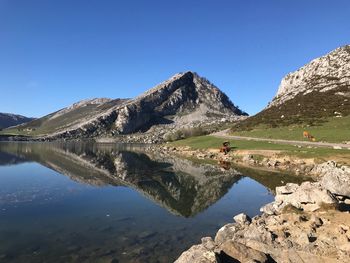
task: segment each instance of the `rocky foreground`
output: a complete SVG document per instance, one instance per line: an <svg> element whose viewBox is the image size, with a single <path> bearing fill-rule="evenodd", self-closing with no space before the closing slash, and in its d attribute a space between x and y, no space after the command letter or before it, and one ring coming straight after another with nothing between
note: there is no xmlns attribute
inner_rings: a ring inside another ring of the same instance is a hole
<svg viewBox="0 0 350 263"><path fill-rule="evenodd" d="M350 168L345 166L340 167L333 161L314 166L312 172L320 179L316 182L305 182L300 185L290 184L276 188L276 194L275 201L261 208L262 214L251 219L246 214L239 214L233 218L235 222L223 226L217 233L214 239L210 237L204 237L201 244L195 245L183 253L175 262L180 263L191 263L255 262L350 262Z"/></svg>

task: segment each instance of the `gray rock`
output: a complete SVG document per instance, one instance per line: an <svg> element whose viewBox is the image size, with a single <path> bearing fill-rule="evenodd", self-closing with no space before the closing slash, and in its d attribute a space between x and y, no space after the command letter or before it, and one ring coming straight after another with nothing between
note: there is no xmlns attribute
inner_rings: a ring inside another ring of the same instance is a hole
<svg viewBox="0 0 350 263"><path fill-rule="evenodd" d="M267 166L270 167L276 167L280 165L280 161L276 160L270 160L267 162Z"/></svg>
<svg viewBox="0 0 350 263"><path fill-rule="evenodd" d="M249 225L251 222L251 218L245 214L244 213L240 213L242 214L239 214L233 217L233 218L235 221L236 222L242 225L247 224L245 225Z"/></svg>
<svg viewBox="0 0 350 263"><path fill-rule="evenodd" d="M218 250L217 249L218 254L222 252L223 252L227 255L239 261L240 262L268 262L268 257L262 252L248 247L240 243L229 240L222 244Z"/></svg>
<svg viewBox="0 0 350 263"><path fill-rule="evenodd" d="M260 208L260 211L269 215L271 215L278 214L285 205L283 202L284 201L274 201Z"/></svg>
<svg viewBox="0 0 350 263"><path fill-rule="evenodd" d="M310 212L314 212L321 208L320 204L303 204L302 207L298 207L298 208L302 208L304 210L302 211Z"/></svg>
<svg viewBox="0 0 350 263"><path fill-rule="evenodd" d="M215 246L216 246L215 243L211 237L203 237L201 240L203 246L209 250L214 250Z"/></svg>
<svg viewBox="0 0 350 263"><path fill-rule="evenodd" d="M199 245L195 245L193 246L188 250L182 253L181 256L173 263L219 263L216 256L215 252L208 249L203 245L201 244Z"/></svg>
<svg viewBox="0 0 350 263"><path fill-rule="evenodd" d="M323 204L333 204L337 203L336 198L328 191L323 188L320 183L303 182L296 190L296 191L290 194L282 194L276 195L275 201L282 201L284 204L284 206L289 204L295 207L300 209L304 209L308 211L314 211L315 208L319 208ZM311 210L307 209L307 204L313 205Z"/></svg>
<svg viewBox="0 0 350 263"><path fill-rule="evenodd" d="M239 229L239 228L236 224L230 223L232 224L228 224L219 229L217 233L216 232L215 241L216 244L220 244L226 241L227 240L232 239L234 235Z"/></svg>
<svg viewBox="0 0 350 263"><path fill-rule="evenodd" d="M314 215L312 215L310 219L311 225L312 223L315 227L319 227L323 225L323 223L322 219Z"/></svg>
<svg viewBox="0 0 350 263"><path fill-rule="evenodd" d="M299 187L298 184L291 183L287 183L285 186L277 187L276 188L276 195L286 194L290 194L295 192L298 188Z"/></svg>
<svg viewBox="0 0 350 263"><path fill-rule="evenodd" d="M350 168L344 166L340 168L336 167L326 173L323 177L321 181L322 186L334 194L339 195L345 196L350 198Z"/></svg>
<svg viewBox="0 0 350 263"><path fill-rule="evenodd" d="M302 232L298 234L297 238L295 238L295 242L302 246L305 246L309 244L310 243L309 238L307 234L303 232Z"/></svg>
<svg viewBox="0 0 350 263"><path fill-rule="evenodd" d="M255 161L253 157L253 155L248 154L250 155L245 155L242 157L242 161L246 163L253 164L255 163Z"/></svg>
<svg viewBox="0 0 350 263"><path fill-rule="evenodd" d="M257 227L256 225L252 224L245 229L243 235L244 239L248 240L252 240L257 241L261 243L268 244L272 242L273 238L272 234L263 227Z"/></svg>

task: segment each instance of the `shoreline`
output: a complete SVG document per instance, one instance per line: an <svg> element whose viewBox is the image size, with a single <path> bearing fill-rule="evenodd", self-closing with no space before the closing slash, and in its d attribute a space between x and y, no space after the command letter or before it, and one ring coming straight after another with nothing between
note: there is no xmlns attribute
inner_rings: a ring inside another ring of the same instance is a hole
<svg viewBox="0 0 350 263"><path fill-rule="evenodd" d="M316 182L306 182L299 184L287 184L276 188L275 201L266 205L259 210L263 213L251 219L245 213L234 216L235 223L229 223L220 228L215 237L203 237L200 244L193 246L181 254L175 263L196 263L207 262L211 263L234 262L292 262L349 262L350 250L350 168L346 166L341 166L332 161L319 164L313 159L278 157L270 152L270 157L260 158L255 158L256 151L246 151L242 154L236 154L232 153L225 155L214 149L194 150L187 146L169 146L163 145L159 147L150 146L152 151L161 151L187 158L196 159L200 161L222 162L233 163L243 167L268 171L283 172L290 172L298 176L309 176Z"/></svg>
<svg viewBox="0 0 350 263"><path fill-rule="evenodd" d="M312 172L314 168L318 165L314 158L301 158L286 156L277 156L281 151L273 151L265 150L260 152L255 150L231 150L228 154L220 153L219 150L213 149L204 149L200 150L198 149L194 150L188 146L167 146L163 144L159 147L151 146L147 146L154 151L161 151L170 154L174 154L180 157L187 158L192 158L196 160L215 162L222 166L226 163L232 164L248 168L257 169L272 172L277 172L290 173L297 176L303 176L315 178L317 179L318 175Z"/></svg>

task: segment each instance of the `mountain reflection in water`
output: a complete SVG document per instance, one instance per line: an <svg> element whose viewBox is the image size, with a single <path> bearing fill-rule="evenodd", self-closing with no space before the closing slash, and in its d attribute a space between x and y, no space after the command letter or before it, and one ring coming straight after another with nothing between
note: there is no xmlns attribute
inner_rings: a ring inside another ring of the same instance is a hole
<svg viewBox="0 0 350 263"><path fill-rule="evenodd" d="M222 224L229 222L235 213L244 212L253 215L257 214L260 206L272 200L271 189L283 182L301 180L289 176L249 170L224 169L218 165L198 163L168 155L152 153L142 146L120 145L99 145L91 143L15 143L0 143L0 194L0 262L98 262L109 262L114 259L120 262L170 262L193 243L199 242L201 236L213 235ZM40 176L49 172L42 165L56 172L54 177ZM63 175L74 181L66 180L58 175ZM102 211L112 211L107 214Z"/></svg>

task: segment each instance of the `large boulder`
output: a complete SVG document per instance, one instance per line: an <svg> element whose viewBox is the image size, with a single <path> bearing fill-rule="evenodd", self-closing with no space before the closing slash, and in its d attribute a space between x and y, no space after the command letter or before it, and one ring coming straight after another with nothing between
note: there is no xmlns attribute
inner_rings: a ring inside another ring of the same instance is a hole
<svg viewBox="0 0 350 263"><path fill-rule="evenodd" d="M233 218L238 224L245 225L249 225L251 222L251 218L247 215L243 213L239 214L233 217L235 218Z"/></svg>
<svg viewBox="0 0 350 263"><path fill-rule="evenodd" d="M268 262L268 257L262 252L248 247L240 243L229 240L222 244L219 249L218 254L228 256L243 263L254 262Z"/></svg>
<svg viewBox="0 0 350 263"><path fill-rule="evenodd" d="M345 196L350 198L350 168L345 166L341 166L343 167L335 167L335 168L324 175L321 181L322 186L334 194L339 195Z"/></svg>
<svg viewBox="0 0 350 263"><path fill-rule="evenodd" d="M226 241L232 239L235 233L240 229L238 225L238 224L231 223L223 226L223 227L219 229L215 237L215 242L218 244L224 243Z"/></svg>
<svg viewBox="0 0 350 263"><path fill-rule="evenodd" d="M333 204L338 203L336 199L328 190L324 189L320 183L303 182L298 188L296 188L294 192L286 194L277 194L275 198L276 202L282 201L285 206L289 204L299 209L306 211L312 211L316 210L320 208L322 204ZM282 191L277 187L275 191L281 193Z"/></svg>
<svg viewBox="0 0 350 263"><path fill-rule="evenodd" d="M188 250L182 253L181 256L173 263L218 263L217 258L215 252L212 251L207 249L204 245L200 244L201 245L195 245L193 246Z"/></svg>
<svg viewBox="0 0 350 263"><path fill-rule="evenodd" d="M331 192L324 188L322 184L318 182L304 182L299 186L295 184L290 183L284 186L276 187L276 194L275 201L264 206L260 210L260 211L270 215L279 214L286 206L290 205L298 209L306 211L314 211L320 209L323 204L332 205L336 204L337 200Z"/></svg>

